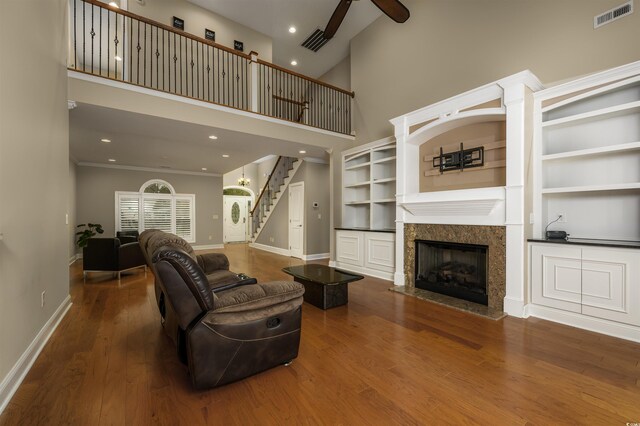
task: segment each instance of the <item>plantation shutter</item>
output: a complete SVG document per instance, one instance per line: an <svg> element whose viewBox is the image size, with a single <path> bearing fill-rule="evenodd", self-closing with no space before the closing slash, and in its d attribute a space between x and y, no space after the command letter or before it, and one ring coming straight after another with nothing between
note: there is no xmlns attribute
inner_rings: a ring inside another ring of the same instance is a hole
<svg viewBox="0 0 640 426"><path fill-rule="evenodd" d="M140 197L137 195L119 194L118 199L118 208L117 212L118 230L122 231L139 230L139 203Z"/></svg>
<svg viewBox="0 0 640 426"><path fill-rule="evenodd" d="M173 231L172 226L172 202L171 198L149 197L144 196L143 199L144 223L144 229L156 229L171 233Z"/></svg>
<svg viewBox="0 0 640 426"><path fill-rule="evenodd" d="M191 197L176 197L175 202L175 208L176 234L188 241L194 241L195 239L193 222L194 216L194 199Z"/></svg>

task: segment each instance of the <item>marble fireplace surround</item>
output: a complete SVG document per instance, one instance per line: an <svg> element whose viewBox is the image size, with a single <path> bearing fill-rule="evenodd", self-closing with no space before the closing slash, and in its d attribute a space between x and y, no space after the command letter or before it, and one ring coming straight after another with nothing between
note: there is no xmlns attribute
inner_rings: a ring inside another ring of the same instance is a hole
<svg viewBox="0 0 640 426"><path fill-rule="evenodd" d="M503 305L506 292L506 228L501 226L456 225L440 224L422 224L404 223L404 270L405 278L404 282L407 289L415 288L415 240L424 240L470 244L484 245L488 246L487 253L487 284L488 308L497 311L503 311Z"/></svg>

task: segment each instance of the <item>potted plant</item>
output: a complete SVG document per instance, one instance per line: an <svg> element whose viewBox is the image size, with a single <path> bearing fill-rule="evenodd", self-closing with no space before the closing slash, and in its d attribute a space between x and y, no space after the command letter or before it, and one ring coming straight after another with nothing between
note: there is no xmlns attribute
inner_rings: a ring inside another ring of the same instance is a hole
<svg viewBox="0 0 640 426"><path fill-rule="evenodd" d="M97 234L101 234L105 231L102 228L101 224L86 223L88 224L81 224L77 225L77 228L86 228L77 232L76 231L77 239L76 244L77 242L78 247L83 248L88 244L88 239L93 237Z"/></svg>

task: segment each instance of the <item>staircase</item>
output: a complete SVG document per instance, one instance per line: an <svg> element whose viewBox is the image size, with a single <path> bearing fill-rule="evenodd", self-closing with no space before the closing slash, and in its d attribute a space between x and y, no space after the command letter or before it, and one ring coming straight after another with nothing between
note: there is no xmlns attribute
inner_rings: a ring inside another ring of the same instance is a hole
<svg viewBox="0 0 640 426"><path fill-rule="evenodd" d="M301 164L302 160L290 157L280 156L277 161L251 213L251 222L252 226L251 241L255 243L261 232L288 186Z"/></svg>

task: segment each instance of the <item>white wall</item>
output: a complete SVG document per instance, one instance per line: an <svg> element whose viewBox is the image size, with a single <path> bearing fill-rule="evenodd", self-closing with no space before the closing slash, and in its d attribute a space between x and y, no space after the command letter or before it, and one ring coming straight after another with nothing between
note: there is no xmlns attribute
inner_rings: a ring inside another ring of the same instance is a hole
<svg viewBox="0 0 640 426"><path fill-rule="evenodd" d="M65 223L69 172L66 54L67 56L67 2L63 0L34 1L18 0L2 0L0 4L0 15L4 19L0 31L0 147L0 232L4 236L0 243L0 326L0 407L6 395L3 381L53 314L69 295L68 248L68 229ZM41 308L41 294L46 291L45 305Z"/></svg>

